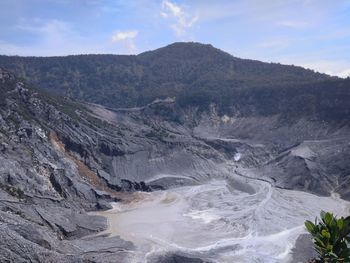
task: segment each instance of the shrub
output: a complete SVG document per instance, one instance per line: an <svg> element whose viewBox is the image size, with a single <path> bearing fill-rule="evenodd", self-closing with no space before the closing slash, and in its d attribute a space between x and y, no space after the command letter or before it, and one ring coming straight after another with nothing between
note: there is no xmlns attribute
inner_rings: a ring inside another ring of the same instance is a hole
<svg viewBox="0 0 350 263"><path fill-rule="evenodd" d="M350 216L346 217L347 218L341 217L338 219L331 213L327 213L322 211L320 215L321 220L315 219L315 223L308 221L305 222L305 226L308 231L312 236L315 249L319 255L320 259L320 262L329 263L350 262L350 250L348 246L350 239Z"/></svg>

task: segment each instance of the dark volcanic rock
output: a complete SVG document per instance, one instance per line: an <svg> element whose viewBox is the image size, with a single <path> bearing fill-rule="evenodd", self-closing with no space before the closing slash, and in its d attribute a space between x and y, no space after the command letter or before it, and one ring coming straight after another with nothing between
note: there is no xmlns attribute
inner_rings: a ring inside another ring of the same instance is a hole
<svg viewBox="0 0 350 263"><path fill-rule="evenodd" d="M175 253L170 253L165 255L159 256L157 258L153 259L151 259L150 263L209 263L209 261L206 261L199 258L194 258L177 254Z"/></svg>
<svg viewBox="0 0 350 263"><path fill-rule="evenodd" d="M93 241L81 241L82 249L77 249L77 242L81 237L99 232L107 227L105 218L87 215L85 209L96 209L96 206L109 208L108 201L116 200L113 196L114 190L108 188L99 190L98 182L93 181L93 173L83 162L83 156L79 159L68 153L61 143L50 135L60 128L69 133L72 129L77 128L75 121L58 109L59 102L53 100L49 103L50 99L27 88L12 75L1 69L0 74L0 87L2 98L0 105L0 143L1 147L0 162L0 233L1 237L0 254L0 262L83 262L83 255ZM118 249L106 252L117 254L121 251L120 247L131 248L129 243L119 240L112 240ZM103 242L98 240L102 247L96 249L92 252L97 253L101 250L105 251L110 244L111 239L102 246ZM80 154L78 146L76 154ZM67 126L60 125L60 121ZM108 193L102 190L110 190ZM124 258L122 254L118 258Z"/></svg>
<svg viewBox="0 0 350 263"><path fill-rule="evenodd" d="M313 243L312 243L310 235L306 234L302 235L297 239L295 248L293 248L292 253L292 259L291 263L305 263L309 258L312 263L311 259L315 258L318 254L315 252Z"/></svg>
<svg viewBox="0 0 350 263"><path fill-rule="evenodd" d="M112 209L112 205L108 202L104 200L101 200L97 202L96 208L99 210L107 210Z"/></svg>

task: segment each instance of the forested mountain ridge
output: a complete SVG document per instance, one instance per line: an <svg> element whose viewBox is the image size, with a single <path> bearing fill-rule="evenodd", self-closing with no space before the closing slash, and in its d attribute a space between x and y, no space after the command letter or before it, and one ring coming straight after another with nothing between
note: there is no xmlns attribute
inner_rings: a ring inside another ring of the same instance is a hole
<svg viewBox="0 0 350 263"><path fill-rule="evenodd" d="M138 55L80 55L61 57L34 57L0 56L0 65L13 72L18 76L25 79L33 86L62 95L73 97L80 100L96 103L112 107L125 107L142 106L158 98L176 97L181 104L193 104L204 107L213 102L225 109L235 107L236 100L241 98L248 89L267 89L279 87L292 87L329 80L337 81L335 78L296 66L289 66L273 63L265 63L252 60L236 58L227 53L208 45L197 43L175 43L168 46L152 51L145 52Z"/></svg>

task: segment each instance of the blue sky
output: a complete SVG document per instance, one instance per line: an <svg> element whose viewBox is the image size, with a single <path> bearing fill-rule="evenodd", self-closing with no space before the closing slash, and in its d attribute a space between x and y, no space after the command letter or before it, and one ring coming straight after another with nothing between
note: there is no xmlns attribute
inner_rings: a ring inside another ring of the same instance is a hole
<svg viewBox="0 0 350 263"><path fill-rule="evenodd" d="M177 41L193 41L211 44L238 57L248 58L271 62L299 65L330 74L344 77L350 75L350 0L186 0L26 0L0 0L0 54L46 56L91 53L137 54L147 50L152 50Z"/></svg>

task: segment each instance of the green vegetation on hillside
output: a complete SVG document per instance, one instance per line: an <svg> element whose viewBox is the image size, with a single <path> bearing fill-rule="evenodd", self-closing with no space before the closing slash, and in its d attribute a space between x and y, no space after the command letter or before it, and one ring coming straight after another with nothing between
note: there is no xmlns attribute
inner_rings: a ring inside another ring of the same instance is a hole
<svg viewBox="0 0 350 263"><path fill-rule="evenodd" d="M115 55L82 55L62 57L20 57L0 56L0 65L26 80L34 86L52 92L84 101L96 103L115 108L120 107L142 106L158 98L175 97L179 106L197 106L202 110L207 109L210 103L215 103L222 113L240 115L270 115L282 113L287 118L303 115L315 116L326 120L335 117L345 119L349 117L350 85L350 80L341 80L298 67L236 58L211 46L197 43L176 43L169 46L135 56Z"/></svg>

